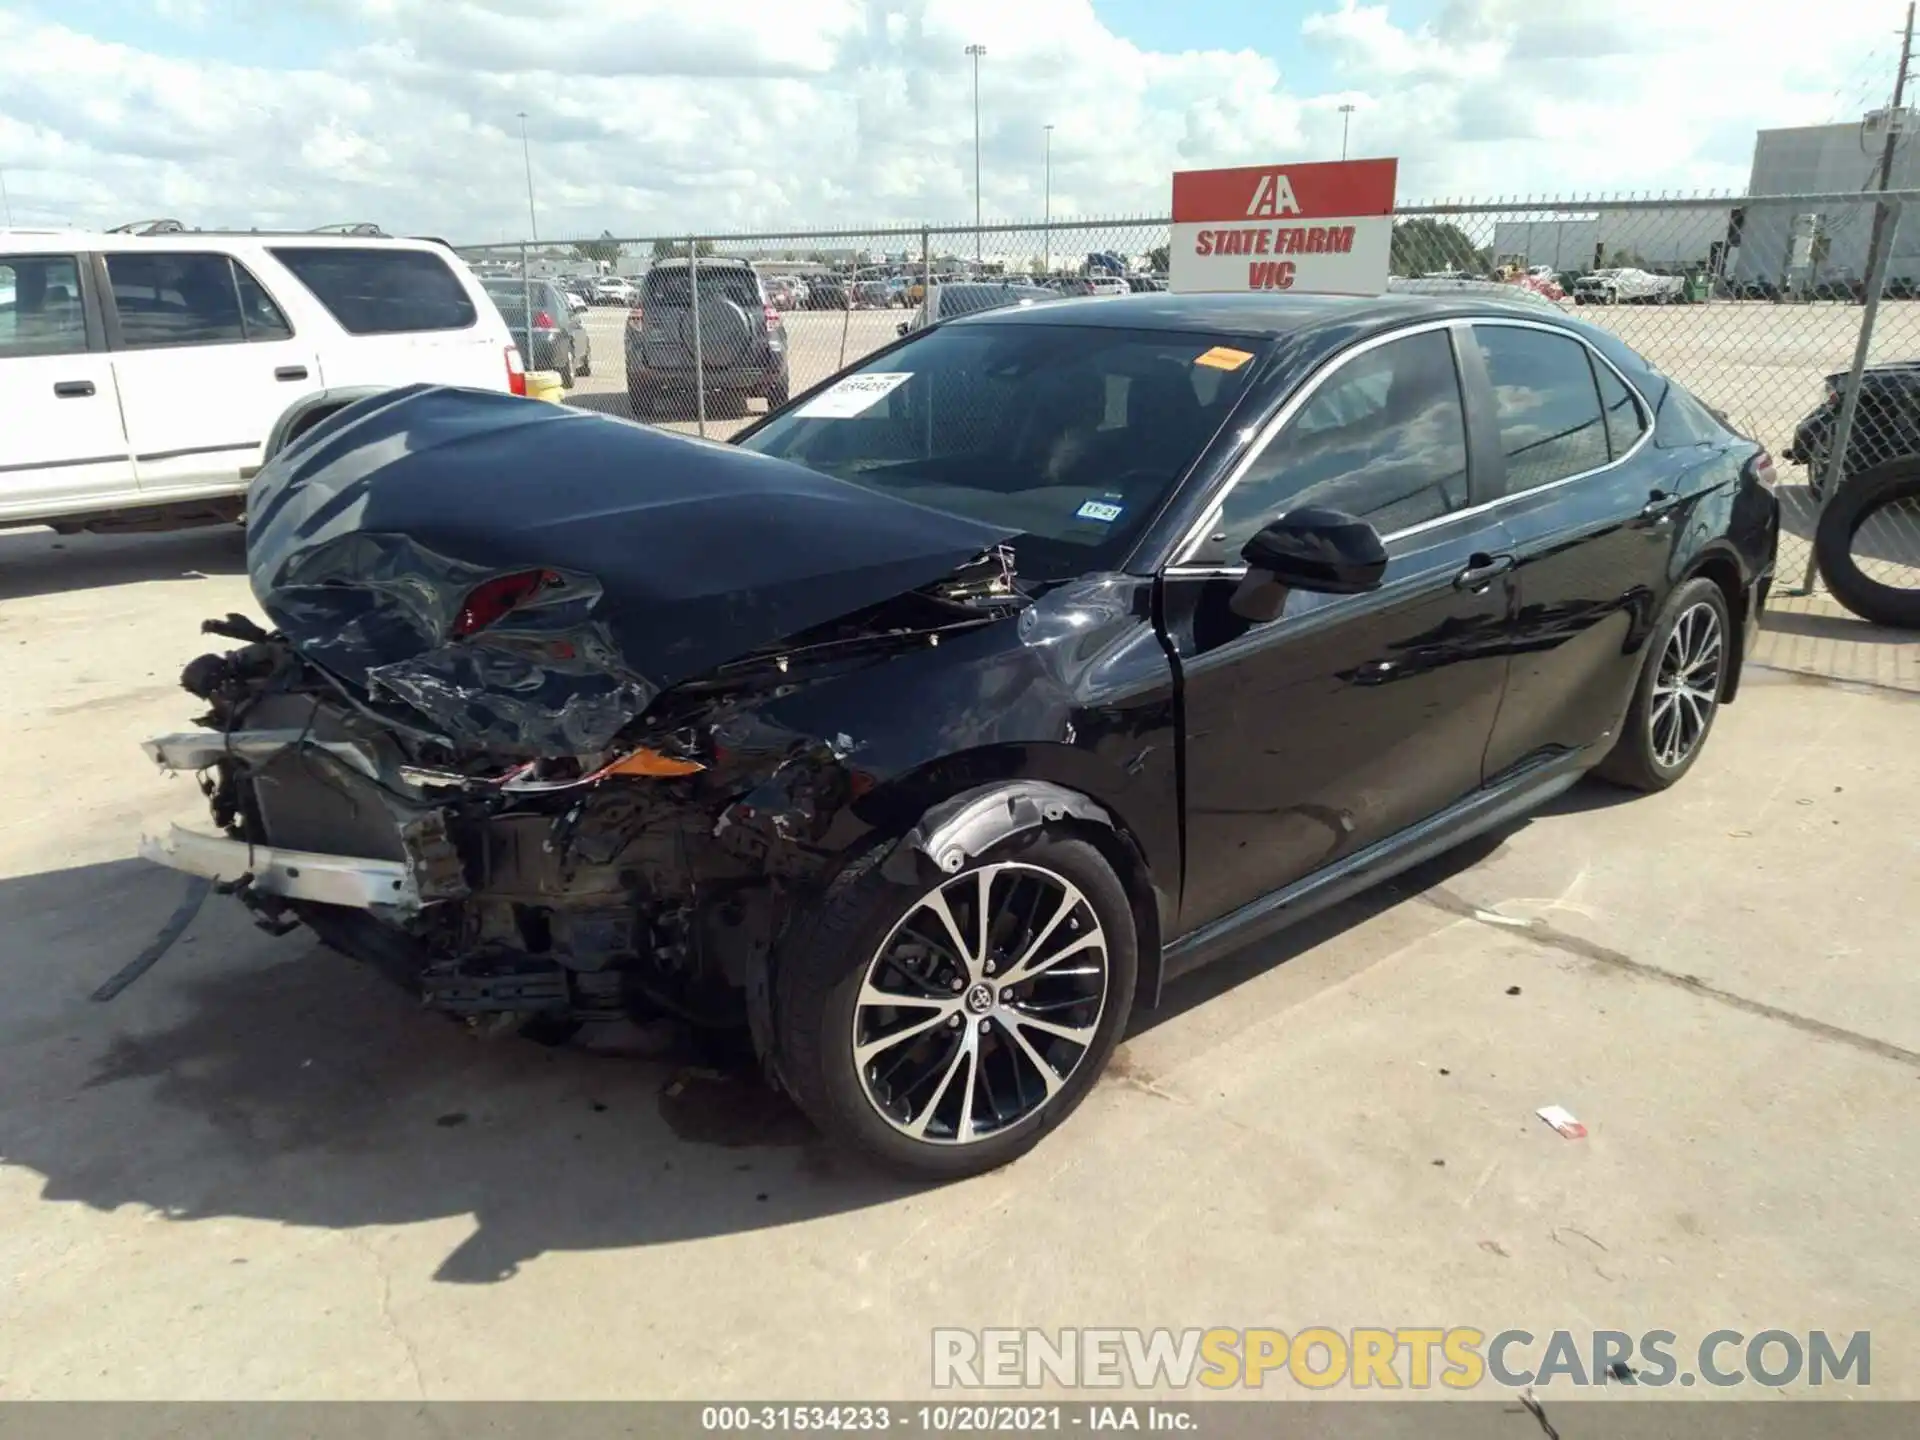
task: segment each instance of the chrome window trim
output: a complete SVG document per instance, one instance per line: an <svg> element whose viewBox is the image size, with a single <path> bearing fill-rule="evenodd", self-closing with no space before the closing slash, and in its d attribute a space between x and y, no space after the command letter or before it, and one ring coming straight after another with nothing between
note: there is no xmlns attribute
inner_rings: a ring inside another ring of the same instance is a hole
<svg viewBox="0 0 1920 1440"><path fill-rule="evenodd" d="M1372 338L1340 353L1313 375L1260 430L1205 513L1190 528L1174 551L1176 559L1163 568L1163 573L1188 578L1208 577L1229 578L1245 574L1246 566L1194 565L1187 563L1211 531L1228 496L1279 433L1328 380L1353 359L1400 339L1436 330L1467 331L1481 325L1538 330L1569 339L1614 374L1637 405L1642 423L1640 437L1627 452L1606 464L1459 509L1381 537L1385 544L1489 511L1508 503L1598 475L1634 458L1650 441L1653 429L1652 407L1626 374L1580 334L1558 325L1518 317L1484 316L1420 322ZM1471 334L1456 338L1470 342ZM1605 426L1604 403L1600 415Z"/></svg>

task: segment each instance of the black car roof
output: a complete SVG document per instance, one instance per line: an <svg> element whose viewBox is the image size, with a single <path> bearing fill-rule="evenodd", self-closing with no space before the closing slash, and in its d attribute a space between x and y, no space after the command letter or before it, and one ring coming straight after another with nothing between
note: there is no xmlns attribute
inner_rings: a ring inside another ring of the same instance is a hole
<svg viewBox="0 0 1920 1440"><path fill-rule="evenodd" d="M1392 294L1365 296L1262 294L1179 294L1152 292L1110 297L1065 298L1044 306L990 311L948 322L956 324L1059 325L1218 333L1261 339L1298 336L1318 330L1384 329L1418 320L1487 315L1549 321L1566 318L1544 308L1479 294L1450 297Z"/></svg>

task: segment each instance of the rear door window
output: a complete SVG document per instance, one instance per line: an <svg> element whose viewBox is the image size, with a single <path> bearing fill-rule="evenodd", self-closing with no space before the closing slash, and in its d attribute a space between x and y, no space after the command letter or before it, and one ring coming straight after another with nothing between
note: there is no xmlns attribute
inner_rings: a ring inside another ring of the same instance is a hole
<svg viewBox="0 0 1920 1440"><path fill-rule="evenodd" d="M1473 330L1491 382L1507 474L1506 493L1517 493L1602 467L1610 462L1608 435L1587 347L1571 337L1519 326L1476 325Z"/></svg>
<svg viewBox="0 0 1920 1440"><path fill-rule="evenodd" d="M1593 367L1599 385L1611 455L1616 460L1624 456L1638 441L1646 426L1640 407L1631 392L1609 366L1596 362Z"/></svg>
<svg viewBox="0 0 1920 1440"><path fill-rule="evenodd" d="M0 256L0 358L85 353L88 345L77 257L71 256Z"/></svg>
<svg viewBox="0 0 1920 1440"><path fill-rule="evenodd" d="M431 252L378 247L294 246L272 248L271 253L313 294L348 334L371 335L460 330L472 327L479 317L465 287L445 261Z"/></svg>
<svg viewBox="0 0 1920 1440"><path fill-rule="evenodd" d="M247 336L231 259L220 253L150 252L107 255L106 264L124 348L160 348L245 342Z"/></svg>

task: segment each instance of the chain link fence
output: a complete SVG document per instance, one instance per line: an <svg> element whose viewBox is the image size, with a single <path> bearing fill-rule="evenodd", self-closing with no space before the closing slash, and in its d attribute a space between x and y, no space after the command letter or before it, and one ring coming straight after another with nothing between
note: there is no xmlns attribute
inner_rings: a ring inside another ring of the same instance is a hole
<svg viewBox="0 0 1920 1440"><path fill-rule="evenodd" d="M1920 457L1920 209L1920 193L1460 202L1397 211L1391 289L1442 294L1484 293L1573 314L1613 333L1774 455L1784 509L1779 583L1788 589L1811 577L1811 539L1840 454L1848 478L1889 460ZM1111 218L970 227L905 227L467 247L463 252L484 276L563 283L587 302L577 320L591 365L578 366L570 403L723 439L768 407L863 359L909 328L975 309L1071 294L1115 294L1165 287L1170 225L1164 218ZM1854 564L1880 584L1920 589L1920 500L1885 506L1850 537Z"/></svg>

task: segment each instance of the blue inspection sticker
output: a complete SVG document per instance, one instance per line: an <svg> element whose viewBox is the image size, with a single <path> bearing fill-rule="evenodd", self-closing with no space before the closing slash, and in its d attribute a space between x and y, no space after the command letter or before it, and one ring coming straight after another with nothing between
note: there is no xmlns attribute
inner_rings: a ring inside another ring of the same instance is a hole
<svg viewBox="0 0 1920 1440"><path fill-rule="evenodd" d="M1119 504L1098 500L1088 500L1075 512L1076 518L1086 519L1103 523L1111 523L1122 516L1124 506Z"/></svg>

